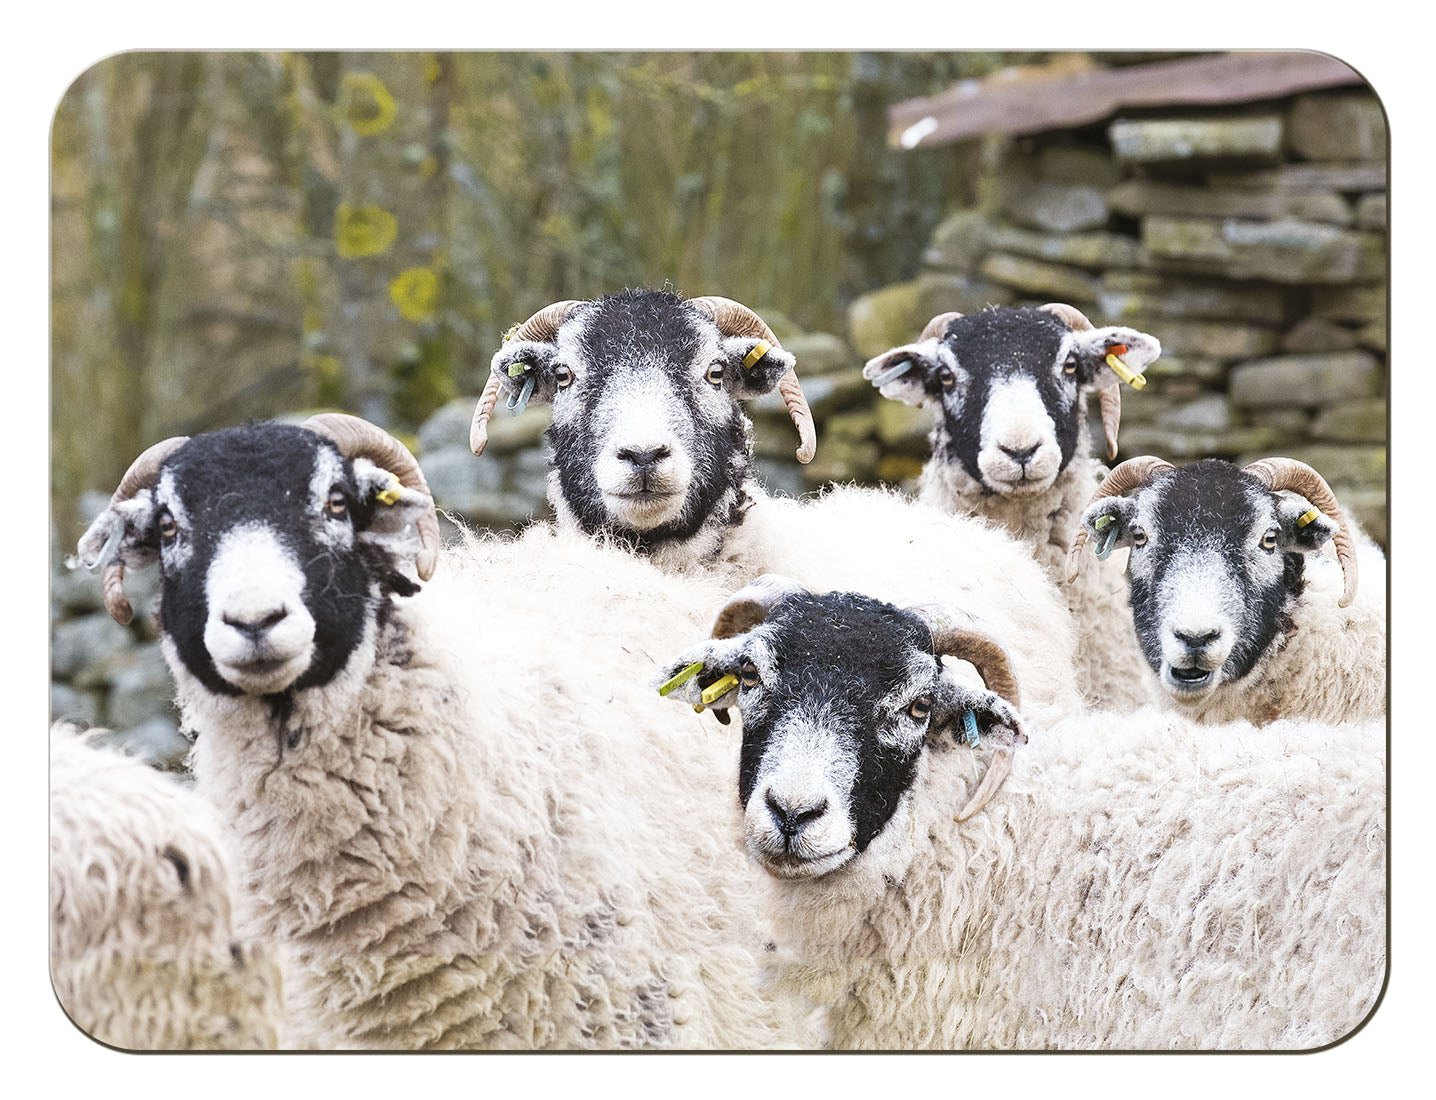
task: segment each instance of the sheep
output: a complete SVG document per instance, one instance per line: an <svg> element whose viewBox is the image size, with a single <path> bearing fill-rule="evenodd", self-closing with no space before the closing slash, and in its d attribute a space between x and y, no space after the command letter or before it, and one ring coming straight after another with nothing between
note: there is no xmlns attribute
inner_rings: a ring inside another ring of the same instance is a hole
<svg viewBox="0 0 1436 1100"><path fill-rule="evenodd" d="M1157 338L1122 325L1097 329L1073 306L1053 303L1039 308L996 307L968 316L948 312L932 318L916 343L900 346L871 359L862 370L885 397L932 410L931 455L919 479L918 498L950 514L981 516L1005 529L1026 546L1056 582L1063 576L1066 550L1080 523L1081 510L1105 471L1093 454L1086 424L1086 395L1095 389L1099 395L1108 459L1116 457L1120 414L1119 369L1137 386L1146 384L1139 372L1161 353ZM1133 673L1140 656L1130 636L1130 618L1121 584L1105 573L1093 570L1066 589L1067 602L1077 623L1077 675L1089 705L1125 711L1155 700L1145 679ZM1109 350L1116 348L1123 358L1109 360Z"/></svg>
<svg viewBox="0 0 1436 1100"><path fill-rule="evenodd" d="M763 989L758 956L765 941L743 856L720 826L725 809L711 782L732 751L721 737L673 739L644 684L653 664L644 647L665 645L699 622L715 601L626 552L540 527L517 539L464 537L448 551L434 541L434 506L413 456L379 429L354 417L322 415L297 426L258 423L155 446L143 455L80 544L80 559L99 568L160 560L162 647L175 677L183 724L198 737L192 756L198 785L238 839L247 932L284 948L292 1044L305 1046L382 1048L761 1047L801 1042L804 1018ZM106 590L123 611L119 582Z"/></svg>
<svg viewBox="0 0 1436 1100"><path fill-rule="evenodd" d="M209 806L190 791L137 760L88 743L100 730L84 736L74 727L58 722L50 733L50 952L52 983L62 1007L78 1027L99 1041L131 1050L274 1049L283 1024L279 962L261 945L241 941L234 930L235 873L229 843Z"/></svg>
<svg viewBox="0 0 1436 1100"><path fill-rule="evenodd" d="M1020 715L1018 688L1000 648L964 623L846 593L811 594L792 582L768 577L735 594L717 616L710 640L686 649L660 667L659 680L700 662L701 672L673 695L686 703L705 687L743 716L737 826L763 876L775 938L776 982L828 1008L829 1045L850 1048L1081 1049L1312 1048L1336 1041L1361 1023L1379 996L1385 973L1385 786L1381 725L1284 721L1259 732L1245 722L1206 728L1153 706L1122 715L1085 711L1039 729ZM995 692L959 687L942 667L942 655L972 659Z"/></svg>
<svg viewBox="0 0 1436 1100"><path fill-rule="evenodd" d="M739 402L790 383L784 395L801 436L799 460L812 456L812 421L797 385L793 359L754 311L725 298L682 299L667 291L631 290L590 302L556 302L516 328L493 358L491 378L476 408L470 443L476 454L483 451L489 417L502 391L514 402L551 402L549 494L560 528L617 540L666 570L733 586L769 572L788 574L819 588L853 588L890 601L963 604L1009 647L1035 707L1068 710L1080 703L1072 681L1073 631L1063 596L1012 540L983 522L952 517L887 490L833 487L820 497L799 502L769 497L757 482L751 461L751 426Z"/></svg>
<svg viewBox="0 0 1436 1100"><path fill-rule="evenodd" d="M1241 467L1213 458L1180 467L1147 455L1119 464L1096 490L1070 551L1069 575L1081 570L1083 546L1094 533L1102 548L1130 547L1128 578L1135 640L1164 700L1199 722L1215 723L1241 718L1261 726L1288 716L1335 723L1384 717L1386 692L1386 599L1384 555L1349 520L1320 473L1290 458L1269 458Z"/></svg>

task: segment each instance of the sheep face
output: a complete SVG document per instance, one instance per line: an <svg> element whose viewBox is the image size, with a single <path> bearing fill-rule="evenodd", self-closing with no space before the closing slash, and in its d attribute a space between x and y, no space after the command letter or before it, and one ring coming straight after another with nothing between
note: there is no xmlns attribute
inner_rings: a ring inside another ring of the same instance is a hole
<svg viewBox="0 0 1436 1100"><path fill-rule="evenodd" d="M345 666L387 592L413 593L418 587L396 571L394 542L428 499L404 489L392 505L382 503L378 494L394 495L392 475L365 458L346 459L329 440L302 428L263 422L191 438L162 462L155 484L112 506L95 521L80 543L81 558L93 560L111 532L122 530L117 550L127 568L158 562L162 574L160 624L177 677L186 672L214 693L266 695L327 683Z"/></svg>
<svg viewBox="0 0 1436 1100"><path fill-rule="evenodd" d="M492 363L505 392L518 395L531 377L534 383L530 400L553 402L553 422L547 436L552 466L549 488L557 511L587 533L614 532L644 547L666 540L691 538L714 514L726 518L743 504L743 483L751 474L751 427L738 402L769 392L795 360L776 346L748 367L742 365L759 341L753 338L724 337L712 320L672 293L635 289L581 305L565 318L552 341L515 340L502 346Z"/></svg>
<svg viewBox="0 0 1436 1100"><path fill-rule="evenodd" d="M814 594L799 591L785 598L752 630L691 648L666 666L663 679L700 660L704 670L676 696L695 703L703 686L731 673L740 684L712 705L737 705L744 721L737 788L747 846L754 859L775 878L802 879L827 875L860 856L887 827L913 786L926 740L961 732L963 711L972 708L982 728L1018 731L1022 725L1014 709L996 694L963 687L947 676L933 650L929 627L917 614L853 593Z"/></svg>
<svg viewBox="0 0 1436 1100"><path fill-rule="evenodd" d="M1093 539L1114 538L1113 546L1130 546L1129 595L1136 631L1144 656L1167 692L1180 703L1196 703L1251 674L1292 626L1291 611L1303 591L1305 555L1317 551L1337 532L1335 523L1294 492L1272 492L1255 478L1227 462L1211 459L1159 473L1131 496L1106 498L1089 507L1082 520Z"/></svg>
<svg viewBox="0 0 1436 1100"><path fill-rule="evenodd" d="M1118 383L1104 361L1107 347L1126 344L1126 357L1137 367L1156 358L1160 347L1154 338L1123 326L1073 331L1060 317L1044 309L999 307L968 316L953 315L940 334L888 352L868 362L863 374L871 380L906 362L910 369L880 386L882 395L912 405L930 405L939 414L934 439L934 460L958 466L981 492L1013 497L1035 495L1048 489L1073 459L1085 428L1085 392Z"/></svg>

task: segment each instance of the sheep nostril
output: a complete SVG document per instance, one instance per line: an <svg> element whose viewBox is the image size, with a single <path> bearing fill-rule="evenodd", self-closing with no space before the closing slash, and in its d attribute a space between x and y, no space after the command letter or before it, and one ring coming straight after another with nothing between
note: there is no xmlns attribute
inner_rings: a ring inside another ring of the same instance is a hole
<svg viewBox="0 0 1436 1100"><path fill-rule="evenodd" d="M1040 443L1024 448L1011 448L1004 446L1000 446L1000 449L1007 455L1021 465L1025 465L1032 457L1040 447Z"/></svg>
<svg viewBox="0 0 1436 1100"><path fill-rule="evenodd" d="M222 614L222 621L227 625L253 639L258 639L287 617L287 609L283 607L245 619L233 616L228 613Z"/></svg>
<svg viewBox="0 0 1436 1100"><path fill-rule="evenodd" d="M826 799L813 806L797 808L787 806L770 792L765 795L765 801L776 826L783 835L790 839L798 834L809 823L819 818L827 811L828 803Z"/></svg>
<svg viewBox="0 0 1436 1100"><path fill-rule="evenodd" d="M1193 632L1173 631L1174 635L1189 649L1195 651L1203 650L1217 641L1221 633L1220 629L1204 632Z"/></svg>
<svg viewBox="0 0 1436 1100"><path fill-rule="evenodd" d="M670 456L672 450L667 446L660 446L655 448L647 449L625 448L617 451L617 457L633 466L635 470L642 471L652 467L662 460Z"/></svg>

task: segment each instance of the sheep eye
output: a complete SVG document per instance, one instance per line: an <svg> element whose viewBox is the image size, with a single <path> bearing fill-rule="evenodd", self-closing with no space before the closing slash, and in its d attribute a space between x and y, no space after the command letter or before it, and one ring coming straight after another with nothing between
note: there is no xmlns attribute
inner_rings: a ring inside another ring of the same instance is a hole
<svg viewBox="0 0 1436 1100"><path fill-rule="evenodd" d="M720 363L713 363L707 370L704 376L706 381L716 387L720 387L724 376L724 366Z"/></svg>
<svg viewBox="0 0 1436 1100"><path fill-rule="evenodd" d="M739 673L740 683L745 687L755 687L759 684L760 680L757 668L751 661L744 661L739 669Z"/></svg>
<svg viewBox="0 0 1436 1100"><path fill-rule="evenodd" d="M342 518L347 515L348 505L346 497L340 489L336 488L331 490L325 508L327 514L336 518Z"/></svg>
<svg viewBox="0 0 1436 1100"><path fill-rule="evenodd" d="M1137 526L1132 529L1132 538L1134 546L1142 546L1146 544L1148 540L1146 532Z"/></svg>
<svg viewBox="0 0 1436 1100"><path fill-rule="evenodd" d="M923 721L929 717L931 710L931 698L927 696L919 696L908 706L908 713L914 720Z"/></svg>
<svg viewBox="0 0 1436 1100"><path fill-rule="evenodd" d="M1273 551L1277 549L1278 532L1276 528L1267 531L1262 537L1260 544L1262 548L1268 551Z"/></svg>
<svg viewBox="0 0 1436 1100"><path fill-rule="evenodd" d="M178 535L178 526L168 509L164 509L160 513L156 521L159 534L164 541L171 541Z"/></svg>
<svg viewBox="0 0 1436 1100"><path fill-rule="evenodd" d="M566 388L574 382L574 375L571 369L563 365L558 365L554 367L554 375L557 386L560 390Z"/></svg>
<svg viewBox="0 0 1436 1100"><path fill-rule="evenodd" d="M955 377L950 368L943 366L939 371L939 379L944 388L951 388L955 383Z"/></svg>

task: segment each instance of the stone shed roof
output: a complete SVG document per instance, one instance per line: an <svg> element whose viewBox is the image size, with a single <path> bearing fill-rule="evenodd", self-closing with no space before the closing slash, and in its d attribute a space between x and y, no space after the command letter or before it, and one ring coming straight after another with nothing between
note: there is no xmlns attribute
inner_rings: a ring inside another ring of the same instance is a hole
<svg viewBox="0 0 1436 1100"><path fill-rule="evenodd" d="M1303 51L1242 51L1141 65L1054 74L1001 72L981 79L963 81L937 96L904 101L888 109L888 143L895 148L931 147L988 134L1026 134L1096 122L1123 108L1232 104L1277 98L1314 89L1365 83L1362 77L1346 64L1325 54Z"/></svg>

